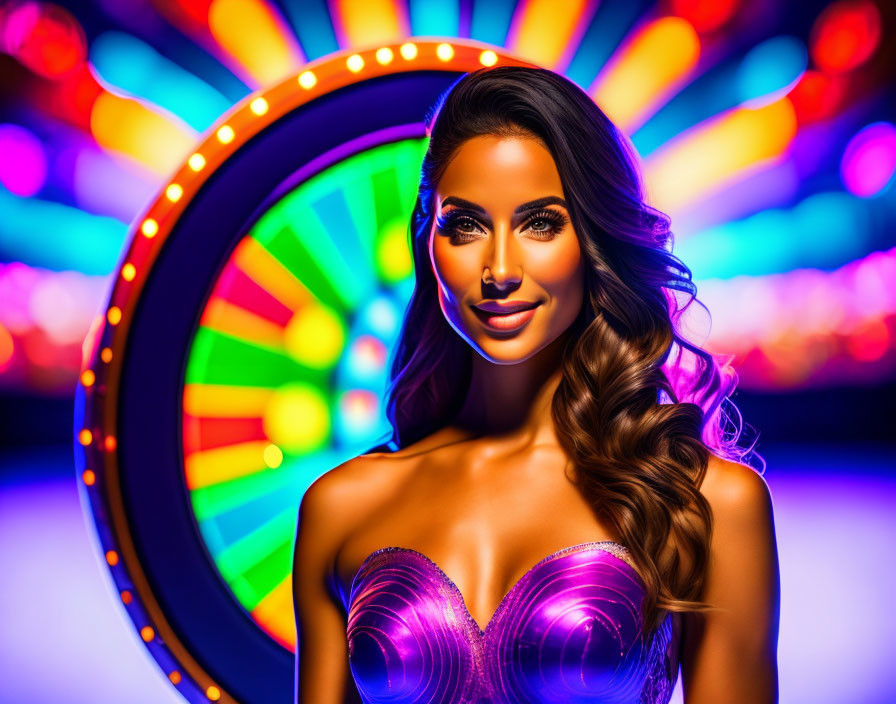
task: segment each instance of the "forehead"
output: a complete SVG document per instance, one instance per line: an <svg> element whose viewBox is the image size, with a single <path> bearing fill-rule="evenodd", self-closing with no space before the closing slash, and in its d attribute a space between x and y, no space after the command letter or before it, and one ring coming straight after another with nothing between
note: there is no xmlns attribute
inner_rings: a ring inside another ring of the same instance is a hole
<svg viewBox="0 0 896 704"><path fill-rule="evenodd" d="M525 137L500 137L486 135L472 138L461 145L446 168L436 190L439 204L448 195L458 196L479 204L489 210L507 208L512 210L515 205L547 195L563 196L562 183L552 156L546 147L537 139Z"/></svg>

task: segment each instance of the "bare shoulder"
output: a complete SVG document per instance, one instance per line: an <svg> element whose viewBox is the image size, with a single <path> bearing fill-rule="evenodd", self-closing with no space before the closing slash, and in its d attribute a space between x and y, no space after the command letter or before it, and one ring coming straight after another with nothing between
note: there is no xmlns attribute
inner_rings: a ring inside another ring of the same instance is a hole
<svg viewBox="0 0 896 704"><path fill-rule="evenodd" d="M381 469L389 463L389 455L385 453L373 453L354 457L331 469L320 476L307 488L301 500L299 511L299 535L309 537L316 542L333 547L352 530L353 526L375 506L378 498L388 491L390 479L389 474Z"/></svg>
<svg viewBox="0 0 896 704"><path fill-rule="evenodd" d="M332 556L369 518L396 496L401 486L406 482L432 449L439 446L439 432L394 452L372 452L351 458L321 475L307 488L301 501L299 512L299 540L307 538Z"/></svg>
<svg viewBox="0 0 896 704"><path fill-rule="evenodd" d="M715 524L722 528L737 528L742 530L771 528L773 523L773 508L771 492L763 476L750 466L718 457L711 453L703 483L700 489L712 508Z"/></svg>
<svg viewBox="0 0 896 704"><path fill-rule="evenodd" d="M338 558L346 542L394 489L390 488L390 472L383 468L390 465L387 454L376 453L351 458L321 475L306 489L300 501L293 559L294 567L294 586L296 603L315 603L314 597L303 597L302 591L312 595L317 588L323 586L332 604L339 604L343 596L339 577Z"/></svg>
<svg viewBox="0 0 896 704"><path fill-rule="evenodd" d="M340 602L342 598L335 576L335 559L339 547L360 516L364 516L376 498L374 488L382 482L382 472L374 471L384 461L374 456L362 455L346 461L321 475L306 489L300 503L294 552L292 585L297 638L295 693L295 701L333 702L359 701L347 664L344 614Z"/></svg>

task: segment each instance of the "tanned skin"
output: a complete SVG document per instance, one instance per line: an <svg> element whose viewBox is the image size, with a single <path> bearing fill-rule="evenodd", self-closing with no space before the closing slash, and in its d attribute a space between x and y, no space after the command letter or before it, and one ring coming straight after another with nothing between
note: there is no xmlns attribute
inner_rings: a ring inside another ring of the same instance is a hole
<svg viewBox="0 0 896 704"><path fill-rule="evenodd" d="M435 193L436 218L430 236L431 265L439 283L440 308L451 325L475 350L469 392L453 424L395 453L375 453L357 457L320 476L305 493L300 507L293 585L299 643L296 660L296 701L305 704L361 702L349 669L343 600L364 557L388 545L412 548L432 558L458 586L474 619L484 629L504 595L540 559L562 548L589 541L620 540L599 522L572 482L571 466L554 433L550 404L559 380L559 352L583 300L585 262L564 204L561 180L549 151L535 138L482 136L464 143L448 166ZM682 616L680 654L685 704L775 704L778 700L776 652L779 614L779 574L771 497L764 479L749 467L712 456L701 489L715 514L705 599L720 611ZM511 334L490 330L469 306L484 300L522 300L541 302L529 323ZM558 199L545 207L566 216L566 224L548 237L546 221L515 211L523 204L553 196ZM438 227L454 209L468 215L448 233Z"/></svg>

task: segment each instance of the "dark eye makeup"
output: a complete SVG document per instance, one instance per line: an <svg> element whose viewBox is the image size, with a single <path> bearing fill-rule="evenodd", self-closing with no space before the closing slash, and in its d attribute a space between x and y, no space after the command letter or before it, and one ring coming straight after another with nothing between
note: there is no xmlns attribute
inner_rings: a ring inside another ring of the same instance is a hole
<svg viewBox="0 0 896 704"><path fill-rule="evenodd" d="M477 219L459 209L453 209L441 218L437 218L436 224L439 235L450 236L453 240L464 241L475 239L476 229L480 231L484 229ZM541 209L531 213L526 222L525 228L536 234L536 239L547 240L553 239L568 223L568 218L563 214L553 209Z"/></svg>

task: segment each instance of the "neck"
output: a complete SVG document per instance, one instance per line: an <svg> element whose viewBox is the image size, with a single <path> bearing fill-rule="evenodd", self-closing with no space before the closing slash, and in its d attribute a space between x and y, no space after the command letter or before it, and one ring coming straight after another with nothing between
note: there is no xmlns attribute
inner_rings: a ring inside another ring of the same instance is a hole
<svg viewBox="0 0 896 704"><path fill-rule="evenodd" d="M488 361L479 354L473 353L471 382L463 404L452 424L455 428L473 436L517 436L533 444L554 439L551 403L561 377L560 354L567 335L561 335L558 339L525 361L514 364L498 364Z"/></svg>

